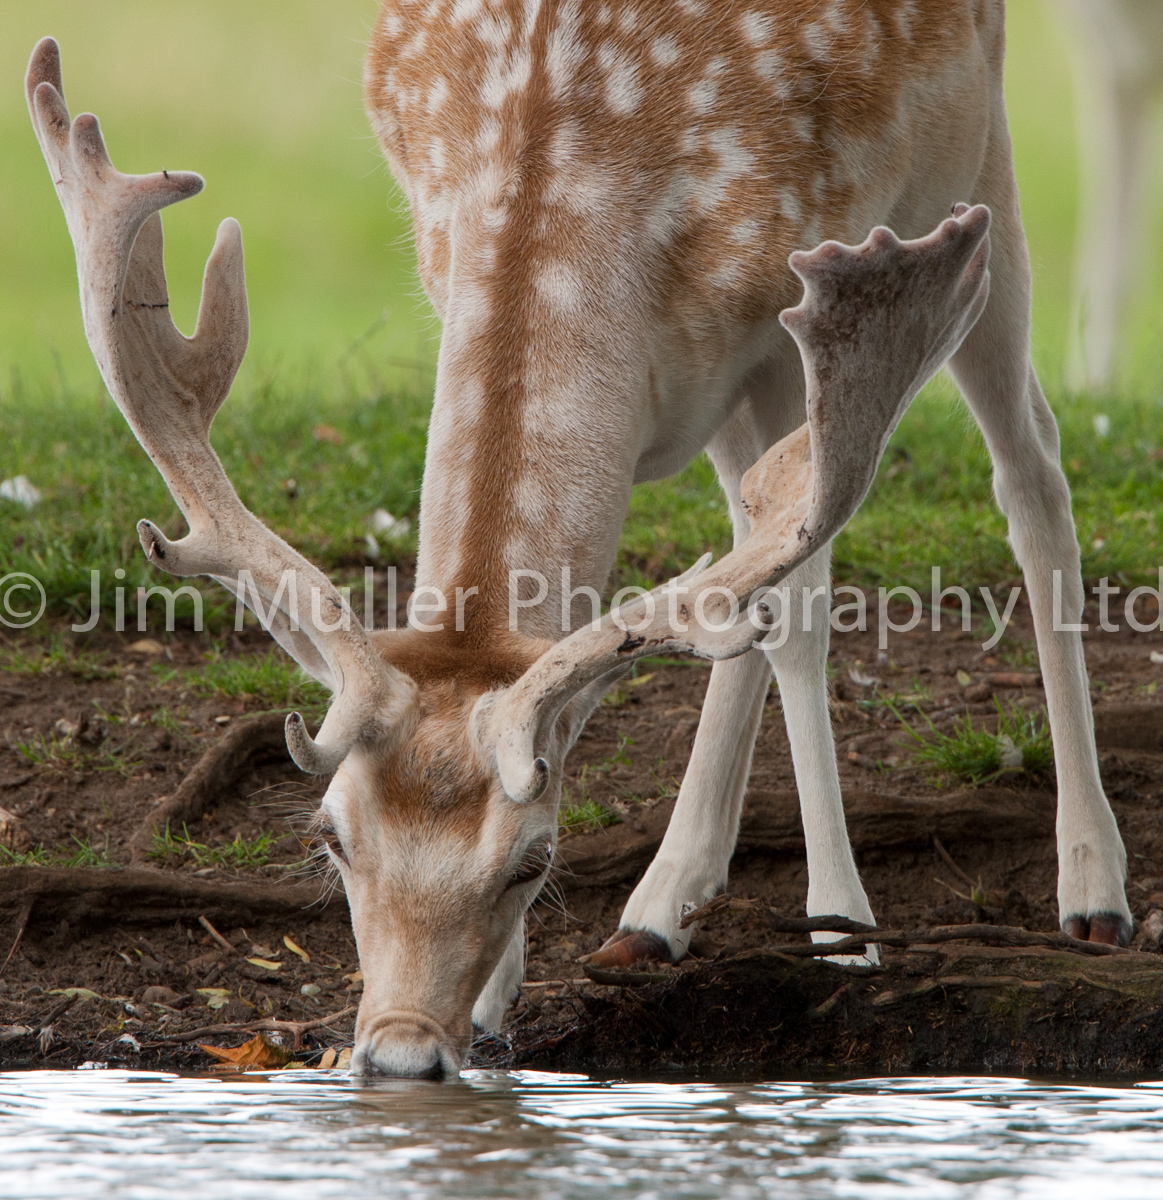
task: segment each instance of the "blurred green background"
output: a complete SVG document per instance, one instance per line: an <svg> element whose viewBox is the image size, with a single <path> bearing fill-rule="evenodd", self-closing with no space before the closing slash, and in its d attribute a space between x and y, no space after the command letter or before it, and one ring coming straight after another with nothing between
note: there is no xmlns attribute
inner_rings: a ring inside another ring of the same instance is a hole
<svg viewBox="0 0 1163 1200"><path fill-rule="evenodd" d="M234 394L215 427L215 441L248 504L333 571L410 558L415 538L369 547L367 521L376 506L414 515L439 328L418 287L406 207L387 171L363 113L360 84L363 49L377 6L374 0L184 0L0 0L0 420L0 478L26 473L45 498L30 512L0 499L0 567L32 571L47 580L54 608L86 607L89 566L132 568L131 585L146 578L132 524L147 513L178 533L182 524L164 489L103 394L81 328L72 246L25 111L21 78L36 39L50 33L62 43L66 94L72 110L98 112L115 162L122 170L193 169L208 180L203 194L165 213L172 306L179 327L192 328L203 264L221 217L235 215L243 226L252 317L251 348ZM1035 273L1035 361L1060 416L1088 574L1142 575L1156 561L1154 523L1159 491L1156 450L1163 445L1163 282L1155 242L1133 305L1116 395L1065 400L1061 389L1077 190L1071 83L1065 34L1050 0L1010 0L1007 89L1023 205ZM963 411L940 380L916 405L897 434L871 498L837 545L837 575L865 583L927 581L930 562L972 586L1016 573L989 493L988 463ZM706 463L700 460L674 482L636 488L617 581L658 577L728 539L724 508ZM1092 416L1108 412L1111 432L1098 439Z"/></svg>

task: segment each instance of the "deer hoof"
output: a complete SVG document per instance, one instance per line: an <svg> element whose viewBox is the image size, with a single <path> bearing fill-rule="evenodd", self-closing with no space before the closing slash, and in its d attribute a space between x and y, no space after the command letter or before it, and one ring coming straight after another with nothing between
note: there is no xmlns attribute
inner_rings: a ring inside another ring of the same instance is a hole
<svg viewBox="0 0 1163 1200"><path fill-rule="evenodd" d="M624 968L643 962L658 962L671 963L676 961L666 940L659 935L647 930L626 931L621 929L613 935L596 951L579 959L579 962L599 969Z"/></svg>
<svg viewBox="0 0 1163 1200"><path fill-rule="evenodd" d="M1124 947L1129 945L1133 931L1133 923L1118 913L1100 913L1089 916L1073 916L1062 922L1062 929L1067 935L1082 941L1087 941Z"/></svg>

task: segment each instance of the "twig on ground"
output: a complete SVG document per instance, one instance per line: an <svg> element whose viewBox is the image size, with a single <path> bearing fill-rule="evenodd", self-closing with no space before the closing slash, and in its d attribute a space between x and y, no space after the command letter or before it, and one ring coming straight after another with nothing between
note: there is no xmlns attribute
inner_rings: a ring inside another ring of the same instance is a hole
<svg viewBox="0 0 1163 1200"><path fill-rule="evenodd" d="M210 936L219 946L232 955L237 954L241 956L242 952L224 937L211 923L204 914L198 917L199 924L207 931Z"/></svg>
<svg viewBox="0 0 1163 1200"><path fill-rule="evenodd" d="M4 962L0 967L0 976L7 968L20 944L26 928L34 906L34 897L29 896L24 899L17 914L15 926L15 936Z"/></svg>
<svg viewBox="0 0 1163 1200"><path fill-rule="evenodd" d="M972 891L981 887L980 883L973 880L954 860L935 833L932 837L933 845L939 856L954 874Z"/></svg>
<svg viewBox="0 0 1163 1200"><path fill-rule="evenodd" d="M270 1032L289 1033L293 1038L292 1050L300 1049L303 1034L327 1026L356 1012L358 1006L353 1005L330 1015L307 1022L293 1022L268 1019L246 1023L227 1023L210 1026L179 1034L161 1035L149 1044L156 1045L188 1042L209 1036L225 1034Z"/></svg>

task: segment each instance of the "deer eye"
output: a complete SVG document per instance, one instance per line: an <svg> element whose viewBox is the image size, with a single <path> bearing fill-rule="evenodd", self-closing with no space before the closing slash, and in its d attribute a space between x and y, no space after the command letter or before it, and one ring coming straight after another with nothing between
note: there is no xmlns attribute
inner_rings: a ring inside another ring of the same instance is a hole
<svg viewBox="0 0 1163 1200"><path fill-rule="evenodd" d="M543 875L549 868L551 856L551 846L549 842L536 842L527 849L521 861L506 883L507 888L529 884Z"/></svg>
<svg viewBox="0 0 1163 1200"><path fill-rule="evenodd" d="M332 822L325 818L319 830L320 836L329 852L344 865L350 865L342 844Z"/></svg>

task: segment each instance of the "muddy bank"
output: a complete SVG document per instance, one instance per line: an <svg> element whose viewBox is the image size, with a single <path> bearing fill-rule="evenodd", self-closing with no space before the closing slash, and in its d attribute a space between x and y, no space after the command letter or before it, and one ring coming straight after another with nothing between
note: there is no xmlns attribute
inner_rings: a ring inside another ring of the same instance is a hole
<svg viewBox="0 0 1163 1200"><path fill-rule="evenodd" d="M197 1069L212 1062L198 1044L238 1045L260 1031L306 1064L349 1046L361 984L344 901L310 873L305 820L322 787L297 773L279 748L269 695L213 693L197 686L210 644L186 634L135 650L111 636L89 642L83 656L48 661L29 652L0 678L0 838L10 864L38 856L46 865L0 866L0 974L0 1067L69 1066L91 1061ZM563 836L555 882L530 916L528 979L503 1035L480 1041L475 1062L604 1073L672 1068L782 1072L978 1071L1150 1075L1162 1068L1163 964L1147 924L1131 954L1084 958L1058 949L960 944L886 951L883 970L868 975L775 953L788 942L759 911L723 914L698 929L689 962L614 986L587 979L577 959L603 942L661 838L690 749L709 672L702 664L647 663L598 710L568 762L569 810L614 823ZM952 732L963 719L996 729L997 711L1038 713L1044 701L1028 627L1017 626L993 655L963 633L900 635L881 661L871 634L837 638L829 684L848 819L858 863L880 925L904 928L979 922L1056 929L1053 776L1026 772L972 787L918 766L898 712L917 730ZM1129 851L1128 897L1140 927L1163 900L1159 810L1163 802L1163 709L1156 697L1158 635L1092 635L1088 645L1102 773ZM788 916L803 915L807 883L796 787L775 688L764 712L730 892L757 899ZM241 662L266 653L266 643L248 630L211 653ZM177 839L153 836L167 814Z"/></svg>

